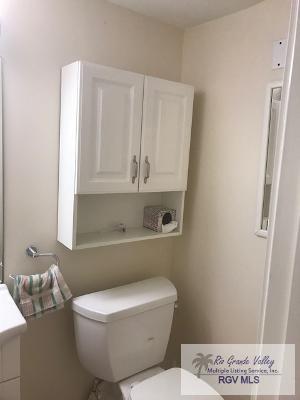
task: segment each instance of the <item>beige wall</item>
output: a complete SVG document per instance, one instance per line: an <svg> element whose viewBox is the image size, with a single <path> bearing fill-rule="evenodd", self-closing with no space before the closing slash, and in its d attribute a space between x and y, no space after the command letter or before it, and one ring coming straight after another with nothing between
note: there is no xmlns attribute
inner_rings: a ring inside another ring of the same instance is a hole
<svg viewBox="0 0 300 400"><path fill-rule="evenodd" d="M184 39L182 80L196 87L188 189L186 205L184 235L177 241L172 276L179 289L180 303L177 325L181 341L189 343L251 343L256 341L256 337L265 259L266 240L254 235L256 212L257 181L259 169L266 86L269 82L282 78L282 71L273 72L271 68L272 50L272 41L287 37L290 0L268 0L246 10L187 30Z"/></svg>
<svg viewBox="0 0 300 400"><path fill-rule="evenodd" d="M60 81L60 66L78 59L109 65L173 80L180 80L182 43L183 35L181 31L98 0L2 0L1 51L4 62L4 121L5 143L5 264L7 277L9 273L35 273L43 271L49 261L27 259L23 252L28 244L35 243L42 249L56 251L60 256L65 277L75 295L156 275L170 275L172 242L168 239L73 252L56 243ZM71 311L66 310L29 323L27 332L22 341L22 400L86 399L90 378L78 363L74 344Z"/></svg>

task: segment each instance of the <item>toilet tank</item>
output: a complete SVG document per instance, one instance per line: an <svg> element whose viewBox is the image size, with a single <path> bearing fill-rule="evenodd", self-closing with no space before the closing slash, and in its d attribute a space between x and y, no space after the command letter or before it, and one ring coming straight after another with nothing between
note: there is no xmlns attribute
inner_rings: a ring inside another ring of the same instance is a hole
<svg viewBox="0 0 300 400"><path fill-rule="evenodd" d="M78 297L73 300L72 306L74 314L75 337L78 355L83 366L96 377L111 382L117 382L128 377L162 362L165 356L170 334L175 303L177 299L176 289L170 281L162 277L158 277Z"/></svg>

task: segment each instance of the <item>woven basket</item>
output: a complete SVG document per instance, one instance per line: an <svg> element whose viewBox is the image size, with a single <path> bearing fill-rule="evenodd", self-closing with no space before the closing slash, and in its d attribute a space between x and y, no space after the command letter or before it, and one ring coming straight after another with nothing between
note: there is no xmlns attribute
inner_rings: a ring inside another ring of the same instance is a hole
<svg viewBox="0 0 300 400"><path fill-rule="evenodd" d="M165 225L176 219L176 210L174 209L167 208L163 206L146 206L144 209L144 213L143 226L154 231L158 232L162 232L162 225Z"/></svg>

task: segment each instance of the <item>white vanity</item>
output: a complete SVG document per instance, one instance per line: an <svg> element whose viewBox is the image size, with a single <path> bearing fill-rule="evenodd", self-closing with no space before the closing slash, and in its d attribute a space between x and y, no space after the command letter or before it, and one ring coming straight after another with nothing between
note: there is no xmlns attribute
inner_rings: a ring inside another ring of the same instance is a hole
<svg viewBox="0 0 300 400"><path fill-rule="evenodd" d="M13 300L5 284L0 284L0 400L20 400L20 336L26 329L26 322Z"/></svg>

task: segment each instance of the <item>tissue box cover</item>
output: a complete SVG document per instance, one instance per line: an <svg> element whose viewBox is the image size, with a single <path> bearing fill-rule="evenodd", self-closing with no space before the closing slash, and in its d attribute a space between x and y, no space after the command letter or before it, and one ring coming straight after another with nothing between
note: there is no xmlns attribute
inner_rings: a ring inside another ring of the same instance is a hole
<svg viewBox="0 0 300 400"><path fill-rule="evenodd" d="M175 209L171 209L163 206L147 206L145 207L144 208L144 213L143 226L154 231L158 232L162 232L162 225L170 222L175 220L176 218L176 211Z"/></svg>

